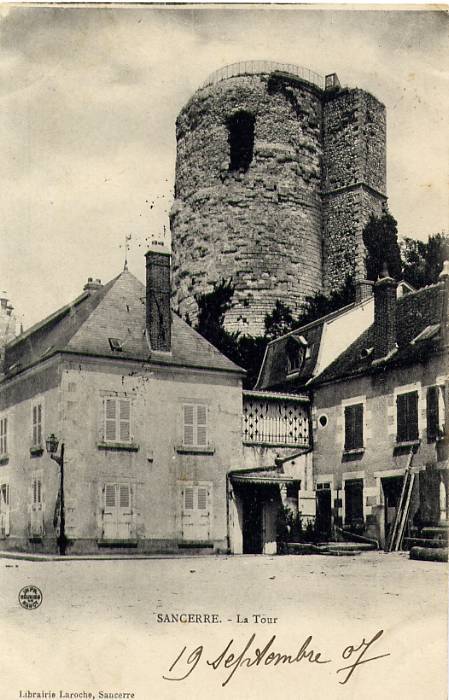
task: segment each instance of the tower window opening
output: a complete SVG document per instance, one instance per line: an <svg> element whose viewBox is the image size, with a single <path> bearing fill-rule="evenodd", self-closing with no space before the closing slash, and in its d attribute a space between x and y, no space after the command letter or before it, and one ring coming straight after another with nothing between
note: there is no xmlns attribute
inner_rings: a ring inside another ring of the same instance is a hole
<svg viewBox="0 0 449 700"><path fill-rule="evenodd" d="M227 123L228 129L228 139L230 146L230 156L229 171L234 172L239 171L246 172L250 165L253 157L254 139L255 119L254 115L244 111L240 111L230 116Z"/></svg>

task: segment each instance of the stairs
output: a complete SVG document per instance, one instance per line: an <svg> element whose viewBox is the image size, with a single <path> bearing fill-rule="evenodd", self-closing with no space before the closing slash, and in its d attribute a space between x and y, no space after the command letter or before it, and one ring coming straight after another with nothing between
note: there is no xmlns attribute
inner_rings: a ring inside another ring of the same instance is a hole
<svg viewBox="0 0 449 700"><path fill-rule="evenodd" d="M424 527L420 530L412 527L410 536L404 539L404 544L405 548L410 549L410 558L416 560L435 561L448 562L448 556L449 523L445 521L441 521L438 526Z"/></svg>

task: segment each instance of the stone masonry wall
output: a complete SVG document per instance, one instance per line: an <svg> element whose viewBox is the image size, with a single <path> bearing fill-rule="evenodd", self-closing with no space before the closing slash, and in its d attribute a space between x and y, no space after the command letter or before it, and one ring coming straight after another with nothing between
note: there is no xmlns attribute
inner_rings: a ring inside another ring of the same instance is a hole
<svg viewBox="0 0 449 700"><path fill-rule="evenodd" d="M319 91L296 79L277 75L238 76L198 91L180 114L177 123L178 152L177 156L175 200L171 215L173 257L173 285L176 304L181 312L195 317L196 307L194 295L211 289L215 281L232 278L236 289L233 309L228 314L226 322L228 329L254 334L264 332L264 315L272 309L278 298L297 310L305 296L321 288L321 133L322 107ZM253 159L247 172L229 172L230 153L227 119L237 111L246 111L255 116Z"/></svg>
<svg viewBox="0 0 449 700"><path fill-rule="evenodd" d="M371 214L380 215L386 206L386 122L385 107L375 97L359 89L346 89L333 93L326 93L323 117L323 270L324 276L323 283L326 291L341 287L348 274L355 274L356 279L363 279L365 275L365 253L362 236L363 229Z"/></svg>
<svg viewBox="0 0 449 700"><path fill-rule="evenodd" d="M271 311L278 298L298 313L306 295L342 287L348 274L362 280L365 276L365 254L362 231L371 213L379 216L386 207L386 130L385 107L373 96L360 89L341 89L324 91L292 75L276 72L271 74L243 75L224 80L197 91L178 117L175 199L171 212L174 305L182 315L187 313L193 321L197 312L195 294L211 291L214 282L231 278L236 289L232 307L226 317L226 328L253 335L263 333L265 314ZM252 160L247 170L230 170L229 118L243 111L255 119Z"/></svg>

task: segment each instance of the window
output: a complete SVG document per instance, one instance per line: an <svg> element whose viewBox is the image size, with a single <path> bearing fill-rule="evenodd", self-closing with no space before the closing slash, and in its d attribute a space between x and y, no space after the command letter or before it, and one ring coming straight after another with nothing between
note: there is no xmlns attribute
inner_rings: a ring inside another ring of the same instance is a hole
<svg viewBox="0 0 449 700"><path fill-rule="evenodd" d="M109 397L104 399L104 442L125 443L130 442L131 438L130 423L130 400L125 398L113 397Z"/></svg>
<svg viewBox="0 0 449 700"><path fill-rule="evenodd" d="M208 444L207 417L207 406L203 404L183 404L183 445L187 447L189 446L206 447Z"/></svg>
<svg viewBox="0 0 449 700"><path fill-rule="evenodd" d="M3 483L5 484L1 484L0 489L0 510L2 510L4 505L5 506L9 506L10 502L10 499L9 484Z"/></svg>
<svg viewBox="0 0 449 700"><path fill-rule="evenodd" d="M134 525L132 501L132 486L128 483L105 483L104 488L103 529L103 539L113 541L117 540L122 541L133 539L135 534Z"/></svg>
<svg viewBox="0 0 449 700"><path fill-rule="evenodd" d="M288 373L301 370L303 366L306 356L307 341L301 336L289 336L286 344L287 366L287 371Z"/></svg>
<svg viewBox="0 0 449 700"><path fill-rule="evenodd" d="M32 406L32 440L33 446L38 447L42 445L42 426L43 414L42 403L38 403Z"/></svg>
<svg viewBox="0 0 449 700"><path fill-rule="evenodd" d="M212 514L212 484L204 482L197 485L190 482L179 484L180 492L180 521L182 540L191 542L206 541L210 540L213 519Z"/></svg>
<svg viewBox="0 0 449 700"><path fill-rule="evenodd" d="M8 450L7 449L7 417L0 418L0 455L6 455Z"/></svg>
<svg viewBox="0 0 449 700"><path fill-rule="evenodd" d="M345 426L345 436L344 449L349 450L362 449L364 437L363 432L363 403L350 405L345 406L344 412Z"/></svg>
<svg viewBox="0 0 449 700"><path fill-rule="evenodd" d="M445 427L445 387L441 385L439 386L430 386L427 390L427 400L426 404L427 412L427 438L429 442L436 440L444 435Z"/></svg>
<svg viewBox="0 0 449 700"><path fill-rule="evenodd" d="M245 111L239 111L231 116L228 120L228 139L230 146L230 158L229 171L234 172L242 171L247 172L253 157L255 116Z"/></svg>
<svg viewBox="0 0 449 700"><path fill-rule="evenodd" d="M405 442L414 441L419 439L418 417L418 391L413 391L398 395L396 400L397 406L397 442Z"/></svg>

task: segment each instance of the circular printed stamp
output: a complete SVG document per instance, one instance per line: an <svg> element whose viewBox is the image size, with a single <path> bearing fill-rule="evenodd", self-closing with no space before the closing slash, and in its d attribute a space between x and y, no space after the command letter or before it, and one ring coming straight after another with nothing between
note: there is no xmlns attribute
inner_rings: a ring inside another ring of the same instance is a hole
<svg viewBox="0 0 449 700"><path fill-rule="evenodd" d="M27 585L20 590L18 597L19 602L22 607L27 610L32 610L36 609L41 605L43 598L42 592L37 586L33 585Z"/></svg>

